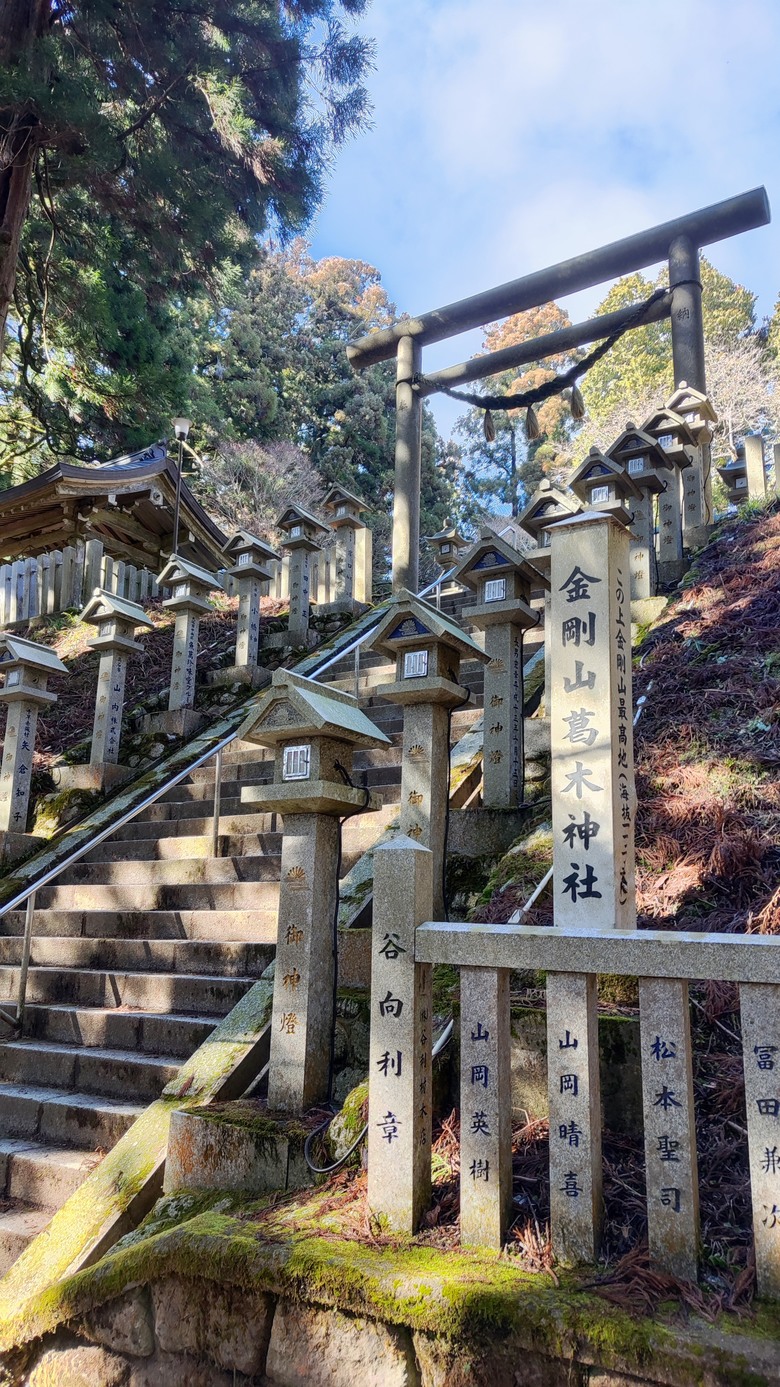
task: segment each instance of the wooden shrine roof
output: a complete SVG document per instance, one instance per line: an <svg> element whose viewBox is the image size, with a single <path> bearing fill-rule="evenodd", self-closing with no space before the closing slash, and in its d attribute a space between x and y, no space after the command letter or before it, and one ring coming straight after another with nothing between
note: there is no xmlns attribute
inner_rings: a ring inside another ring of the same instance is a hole
<svg viewBox="0 0 780 1387"><path fill-rule="evenodd" d="M132 455L94 467L61 462L30 480L0 492L0 562L47 553L73 544L78 540L100 539L109 556L157 570L172 549L177 466L163 443ZM180 552L191 561L206 567L219 567L227 536L203 509L182 478L181 497Z"/></svg>

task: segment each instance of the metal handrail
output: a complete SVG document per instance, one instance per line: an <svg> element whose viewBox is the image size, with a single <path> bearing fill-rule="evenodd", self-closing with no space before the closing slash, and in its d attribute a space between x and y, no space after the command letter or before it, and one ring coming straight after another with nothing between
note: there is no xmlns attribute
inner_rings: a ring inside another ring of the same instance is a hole
<svg viewBox="0 0 780 1387"><path fill-rule="evenodd" d="M222 753L237 739L240 729L236 728L216 745L208 749L166 780L115 820L92 836L33 882L15 894L7 903L0 905L0 919L22 906L26 907L16 1016L0 1008L0 1019L21 1033L24 1022L27 977L30 959L36 893L44 888L167 793L212 759L216 757L212 835L212 853L216 857L218 849L222 768ZM333 665L355 651L355 682L357 695L359 680L359 651L381 620L381 609L377 608L377 618L351 642L317 665L310 677L317 678ZM417 594L422 598L435 587L434 582ZM437 581L439 586L450 577L449 573Z"/></svg>

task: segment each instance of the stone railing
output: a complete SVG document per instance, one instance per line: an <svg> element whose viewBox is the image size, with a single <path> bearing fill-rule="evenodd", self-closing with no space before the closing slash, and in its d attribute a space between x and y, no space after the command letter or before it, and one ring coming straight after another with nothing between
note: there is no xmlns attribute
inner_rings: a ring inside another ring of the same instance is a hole
<svg viewBox="0 0 780 1387"><path fill-rule="evenodd" d="M512 1195L509 971L530 969L547 973L547 1033L550 1140L550 1218L553 1252L563 1264L589 1263L598 1257L602 1211L601 1117L596 979L599 973L638 977L648 1238L652 1263L680 1279L695 1282L700 1240L688 981L703 978L739 983L754 1242L759 1295L780 1297L780 943L771 937L634 931L604 933L567 927L521 928L507 924L438 923L425 920L431 896L431 855L406 838L375 851L369 1130L369 1205L395 1232L414 1232L431 1198L431 965L446 963L461 970L460 1211L462 1245L501 1248L509 1228Z"/></svg>

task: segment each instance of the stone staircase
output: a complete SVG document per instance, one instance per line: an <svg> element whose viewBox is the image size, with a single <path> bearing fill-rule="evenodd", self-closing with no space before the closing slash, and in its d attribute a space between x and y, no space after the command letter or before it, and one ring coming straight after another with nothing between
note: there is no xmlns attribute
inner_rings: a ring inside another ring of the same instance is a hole
<svg viewBox="0 0 780 1387"><path fill-rule="evenodd" d="M240 798L241 786L270 780L273 764L263 749L238 742L224 753L218 857L212 857L213 764L196 772L37 895L24 1038L17 1040L0 1025L0 1273L6 1269L107 1151L175 1075L179 1067L271 963L274 958L281 840L276 816L247 812ZM395 816L400 796L401 709L376 699L371 690L393 674L378 656L362 656L360 700L393 745L355 755L356 778L381 794L383 809L345 822L342 874L372 845ZM14 1002L18 986L24 916L21 910L0 918L0 1006ZM455 711L452 722L453 742L463 735L479 712L479 697L473 706ZM350 657L328 673L335 684L354 689ZM478 696L482 669L475 664L464 676Z"/></svg>

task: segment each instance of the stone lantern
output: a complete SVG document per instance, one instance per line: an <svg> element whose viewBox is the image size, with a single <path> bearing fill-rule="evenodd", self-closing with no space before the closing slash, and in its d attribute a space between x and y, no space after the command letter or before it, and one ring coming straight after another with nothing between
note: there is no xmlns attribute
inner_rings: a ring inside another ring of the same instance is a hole
<svg viewBox="0 0 780 1387"><path fill-rule="evenodd" d="M523 632L541 625L542 613L531 608L532 590L549 587L547 580L520 552L488 528L483 528L479 541L467 552L453 576L454 580L477 591L477 605L467 609L468 620L485 632L485 653L488 659L485 671L483 749L483 804L489 808L507 808L522 805L524 795L523 712L522 672L523 664Z"/></svg>
<svg viewBox="0 0 780 1387"><path fill-rule="evenodd" d="M96 627L96 632L88 644L100 655L95 711L89 767L62 768L59 773L59 784L82 788L102 789L127 779L131 772L126 768L117 766L120 742L128 655L143 649L135 637L136 628L153 629L153 623L140 605L98 588L94 592L81 613L81 620Z"/></svg>
<svg viewBox="0 0 780 1387"><path fill-rule="evenodd" d="M427 542L433 547L437 563L446 571L452 568L468 545L468 541L463 537L455 527L445 527L437 534L427 537Z"/></svg>
<svg viewBox="0 0 780 1387"><path fill-rule="evenodd" d="M529 557L536 569L546 574L550 572L550 556L551 528L557 523L571 518L582 511L581 502L570 493L565 493L553 485L548 478L542 478L530 501L518 518L518 525L536 541L537 548Z"/></svg>
<svg viewBox="0 0 780 1387"><path fill-rule="evenodd" d="M642 425L642 430L654 438L667 460L668 477L666 491L659 499L658 554L659 580L663 583L678 582L684 571L681 491L683 487L682 474L691 472L696 449L695 437L682 417L665 408L654 412Z"/></svg>
<svg viewBox="0 0 780 1387"><path fill-rule="evenodd" d="M277 551L249 531L239 530L228 541L223 550L226 558L233 565L226 570L235 581L239 599L235 661L235 665L219 672L219 683L246 682L255 685L257 678L260 619L261 585L270 581L271 574L265 565L278 559Z"/></svg>
<svg viewBox="0 0 780 1387"><path fill-rule="evenodd" d="M376 689L377 696L404 706L400 831L433 851L434 918L443 919L443 876L449 788L451 710L470 701L469 691L460 684L460 660L471 659L487 663L489 657L458 625L427 602L404 590L395 595L368 646L396 660L396 680Z"/></svg>
<svg viewBox="0 0 780 1387"><path fill-rule="evenodd" d="M270 1109L297 1114L328 1098L331 1043L334 1018L334 922L337 912L340 819L379 807L379 799L350 781L354 749L389 745L388 738L371 723L352 696L285 670L276 670L269 686L238 733L240 738L275 750L273 784L243 786L241 798L261 812L282 813L284 820L268 1097Z"/></svg>
<svg viewBox="0 0 780 1387"><path fill-rule="evenodd" d="M668 478L666 457L650 435L628 422L624 431L606 451L606 456L623 468L627 474L639 489L641 494L633 509L634 518L630 528L631 540L630 544L631 600L645 600L655 596L656 583L655 564L655 510L654 497L665 492Z"/></svg>
<svg viewBox="0 0 780 1387"><path fill-rule="evenodd" d="M632 523L634 506L641 501L641 490L620 466L592 445L586 458L569 476L567 484L588 510L595 510L610 514L628 529Z"/></svg>
<svg viewBox="0 0 780 1387"><path fill-rule="evenodd" d="M717 467L717 471L728 490L728 499L731 504L737 505L745 501L749 496L748 485L747 464L744 445L741 443L737 446L736 457Z"/></svg>
<svg viewBox="0 0 780 1387"><path fill-rule="evenodd" d="M706 543L713 520L711 461L712 426L718 421L715 410L707 395L689 385L683 380L666 402L665 408L684 420L695 440L695 449L692 467L685 472L682 503L683 541L685 547L697 548Z"/></svg>
<svg viewBox="0 0 780 1387"><path fill-rule="evenodd" d="M289 557L289 615L287 632L275 633L268 638L267 644L276 648L303 646L309 645L310 589L310 555L321 551L322 543L330 531L317 518L300 506L289 505L277 520L276 525L283 535L281 547Z"/></svg>
<svg viewBox="0 0 780 1387"><path fill-rule="evenodd" d="M0 700L8 705L8 711L0 777L0 856L12 861L37 841L26 833L36 729L39 709L56 703L56 694L47 690L48 678L53 674L67 674L67 669L51 649L7 632L0 636L0 672L4 677Z"/></svg>
<svg viewBox="0 0 780 1387"><path fill-rule="evenodd" d="M174 612L176 616L168 715L155 715L149 722L150 727L180 736L189 736L201 725L202 719L193 709L195 690L199 625L201 616L211 609L210 593L221 586L217 575L201 568L178 555L172 555L158 577L159 586L171 588L171 595L163 603L163 607Z"/></svg>
<svg viewBox="0 0 780 1387"><path fill-rule="evenodd" d="M360 614L371 601L372 577L372 538L370 530L361 516L368 509L364 501L339 485L332 485L326 495L322 504L335 534L335 581L331 589L332 600L325 605L325 612L344 612L352 616Z"/></svg>

